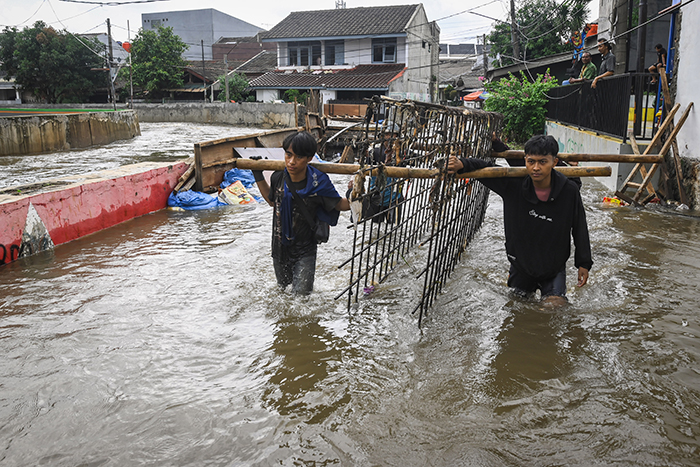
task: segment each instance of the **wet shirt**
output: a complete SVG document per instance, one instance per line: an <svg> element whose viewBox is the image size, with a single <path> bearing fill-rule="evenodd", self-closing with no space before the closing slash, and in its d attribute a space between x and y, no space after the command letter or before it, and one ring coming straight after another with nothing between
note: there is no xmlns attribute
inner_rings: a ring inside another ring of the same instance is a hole
<svg viewBox="0 0 700 467"><path fill-rule="evenodd" d="M314 234L314 226L310 226L303 213L297 205L297 201L293 199L292 226L294 234L294 241L289 245L282 245L282 231L281 218L282 201L284 194L284 171L275 171L271 177L270 190L270 200L273 204L272 257L280 258L284 255L294 258L315 255L317 250L317 245ZM315 195L311 195L302 199L306 204L308 212L317 220L316 213L319 208L331 212L340 201L340 197L327 197ZM299 182L291 182L291 187L298 191L303 190L308 180L305 179Z"/></svg>
<svg viewBox="0 0 700 467"><path fill-rule="evenodd" d="M584 209L577 185L556 170L552 170L552 184L549 197L545 202L538 198L530 177L516 178L490 178L480 179L481 183L502 197L504 209L504 224L506 240L506 251L509 261L523 273L537 280L549 280L564 268L571 253L571 238L573 237L575 248L574 263L576 267L583 267L590 270L592 265L590 242ZM467 172L492 165L489 161L471 158L461 158L464 167L460 172Z"/></svg>

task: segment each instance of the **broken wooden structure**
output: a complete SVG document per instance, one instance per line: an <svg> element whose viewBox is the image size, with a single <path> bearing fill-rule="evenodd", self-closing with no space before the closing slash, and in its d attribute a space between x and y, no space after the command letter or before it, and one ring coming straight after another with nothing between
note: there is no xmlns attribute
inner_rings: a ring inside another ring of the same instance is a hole
<svg viewBox="0 0 700 467"><path fill-rule="evenodd" d="M666 201L663 196L654 189L652 182L652 178L664 162L663 158L670 152L672 156L673 165L680 202L686 206L690 205L682 180L682 171L678 146L676 140L676 136L687 119L694 104L690 103L675 126L673 122L674 117L680 108L680 104L671 105L670 94L667 78L664 69L659 68L663 94L663 112L665 118L642 155L650 154L657 146L663 144L658 154L663 159L646 167L643 162L636 163L630 173L614 195L630 204L639 205L644 205L653 200ZM638 144L633 135L630 135L630 142L635 155L640 155L640 150ZM630 188L636 191L630 196L627 192Z"/></svg>

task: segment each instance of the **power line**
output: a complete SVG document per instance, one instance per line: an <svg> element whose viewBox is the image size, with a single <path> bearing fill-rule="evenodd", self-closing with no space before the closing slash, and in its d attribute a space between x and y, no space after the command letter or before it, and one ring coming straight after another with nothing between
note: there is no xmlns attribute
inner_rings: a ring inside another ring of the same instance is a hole
<svg viewBox="0 0 700 467"><path fill-rule="evenodd" d="M145 3L149 3L165 1L170 1L168 0L137 0L115 1L111 1L105 2L85 0L59 0L59 1L68 3L89 4L95 4L101 6L114 6L134 4Z"/></svg>

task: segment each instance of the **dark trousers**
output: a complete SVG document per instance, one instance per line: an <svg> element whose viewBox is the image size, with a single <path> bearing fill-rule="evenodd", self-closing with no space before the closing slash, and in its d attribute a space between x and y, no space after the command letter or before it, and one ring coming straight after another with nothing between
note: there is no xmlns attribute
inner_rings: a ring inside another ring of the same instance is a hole
<svg viewBox="0 0 700 467"><path fill-rule="evenodd" d="M522 296L529 296L539 289L542 298L549 296L558 296L565 297L566 289L566 270L564 268L551 279L540 281L519 271L515 266L511 264L508 279L508 286L514 289L515 293Z"/></svg>
<svg viewBox="0 0 700 467"><path fill-rule="evenodd" d="M276 278L279 285L284 288L292 283L292 292L296 294L307 295L313 290L313 286L315 275L316 254L299 258L292 258L288 257L282 258L273 257L273 262Z"/></svg>

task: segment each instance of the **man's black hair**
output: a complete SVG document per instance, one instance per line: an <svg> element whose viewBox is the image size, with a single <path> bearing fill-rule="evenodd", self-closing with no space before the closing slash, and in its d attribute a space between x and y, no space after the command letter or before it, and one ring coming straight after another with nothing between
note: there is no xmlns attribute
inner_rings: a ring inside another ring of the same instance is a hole
<svg viewBox="0 0 700 467"><path fill-rule="evenodd" d="M554 137L547 135L535 135L525 143L524 148L525 155L531 155L544 156L551 155L557 158L559 146L558 143Z"/></svg>
<svg viewBox="0 0 700 467"><path fill-rule="evenodd" d="M304 157L311 158L315 155L318 147L316 140L311 134L305 131L304 131L289 135L285 138L282 144L283 149L286 151L291 147L292 151L297 155Z"/></svg>
<svg viewBox="0 0 700 467"><path fill-rule="evenodd" d="M612 51L612 44L606 39L604 39L600 38L602 39L598 39L598 43L601 44L605 45L607 47L609 51Z"/></svg>
<svg viewBox="0 0 700 467"><path fill-rule="evenodd" d="M662 49L663 47L661 43L657 43L655 46L655 49Z"/></svg>

